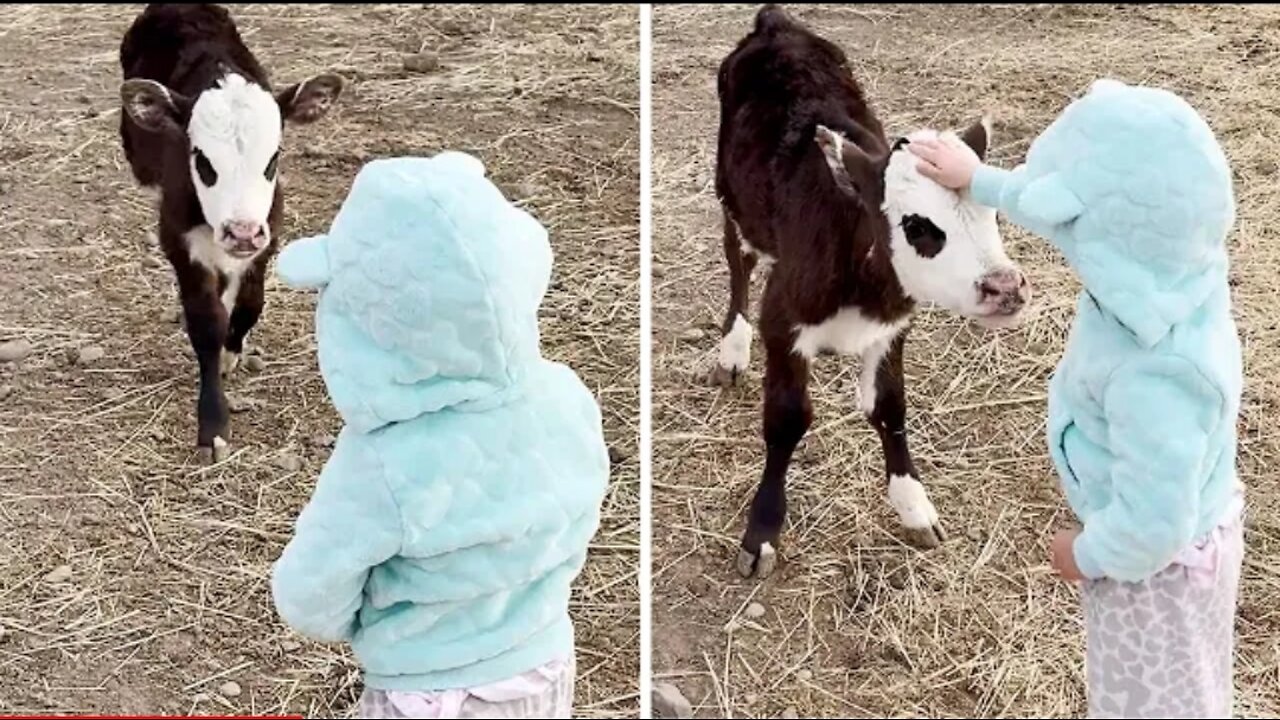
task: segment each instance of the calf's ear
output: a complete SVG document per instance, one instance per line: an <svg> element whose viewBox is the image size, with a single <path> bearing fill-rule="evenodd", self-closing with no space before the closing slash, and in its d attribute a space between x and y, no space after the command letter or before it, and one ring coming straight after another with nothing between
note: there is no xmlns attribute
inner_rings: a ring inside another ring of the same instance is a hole
<svg viewBox="0 0 1280 720"><path fill-rule="evenodd" d="M980 121L974 124L960 134L960 139L976 153L980 160L985 161L992 137L991 120L989 116L984 116Z"/></svg>
<svg viewBox="0 0 1280 720"><path fill-rule="evenodd" d="M181 130L190 111L191 103L189 99L152 80L133 78L125 81L121 86L121 99L124 111L136 125L153 132Z"/></svg>
<svg viewBox="0 0 1280 720"><path fill-rule="evenodd" d="M345 85L343 78L335 74L321 74L308 79L303 82L287 87L276 94L276 99L284 119L295 123L304 124L316 121L326 115L341 93Z"/></svg>
<svg viewBox="0 0 1280 720"><path fill-rule="evenodd" d="M876 162L856 144L845 139L841 134L822 125L816 125L815 130L815 141L822 153L834 181L841 190L854 197L861 198L862 183L871 181L876 175Z"/></svg>

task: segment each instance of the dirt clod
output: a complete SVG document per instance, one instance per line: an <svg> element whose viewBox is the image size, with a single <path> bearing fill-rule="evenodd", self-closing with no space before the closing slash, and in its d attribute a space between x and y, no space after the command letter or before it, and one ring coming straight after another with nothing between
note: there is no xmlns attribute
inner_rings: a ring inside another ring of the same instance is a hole
<svg viewBox="0 0 1280 720"><path fill-rule="evenodd" d="M105 351L101 346L95 345L89 345L79 348L76 354L75 361L78 365L85 366L95 364L105 357Z"/></svg>
<svg viewBox="0 0 1280 720"><path fill-rule="evenodd" d="M423 52L407 56L403 60L403 66L406 71L417 73L429 73L434 72L440 68L440 60L437 54L429 52Z"/></svg>
<svg viewBox="0 0 1280 720"><path fill-rule="evenodd" d="M11 363L21 361L30 355L33 351L33 347L31 343L24 339L18 339L0 343L0 363Z"/></svg>

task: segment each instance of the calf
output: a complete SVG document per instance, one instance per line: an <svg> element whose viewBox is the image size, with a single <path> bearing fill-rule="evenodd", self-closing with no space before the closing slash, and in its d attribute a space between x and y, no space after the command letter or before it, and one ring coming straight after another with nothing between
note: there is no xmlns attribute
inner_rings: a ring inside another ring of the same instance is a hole
<svg viewBox="0 0 1280 720"><path fill-rule="evenodd" d="M913 138L934 137L984 156L991 134L982 122L961 135L921 130L890 147L841 50L794 21L773 5L759 11L755 28L721 64L718 81L721 110L716 182L724 213L724 248L730 271L730 301L713 382L736 383L747 368L752 329L747 319L749 281L757 261L772 265L762 300L760 330L765 351L763 434L768 449L762 478L752 503L737 567L744 576L765 577L772 571L786 510L785 475L794 449L809 428L812 410L807 390L810 362L822 352L861 356L860 408L881 437L890 502L915 543L931 548L945 539L937 514L912 463L906 440L903 345L916 300L929 301L988 325L1011 325L1030 295L1025 279L1004 252L994 212L919 175L914 156L903 148Z"/></svg>
<svg viewBox="0 0 1280 720"><path fill-rule="evenodd" d="M334 74L319 75L273 94L265 71L244 44L228 11L214 5L150 5L138 16L122 40L120 58L123 71L121 135L124 152L139 184L159 191L159 244L174 269L189 338L199 364L198 447L204 459L219 460L228 449L229 416L220 378L236 367L247 335L257 322L264 304L263 284L268 263L277 248L284 193L277 181L283 120L307 123L323 117L341 92L343 80Z"/></svg>

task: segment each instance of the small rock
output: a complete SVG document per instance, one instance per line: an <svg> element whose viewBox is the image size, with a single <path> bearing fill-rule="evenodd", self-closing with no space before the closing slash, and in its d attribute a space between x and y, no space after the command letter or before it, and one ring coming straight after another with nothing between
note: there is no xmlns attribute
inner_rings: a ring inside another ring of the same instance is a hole
<svg viewBox="0 0 1280 720"><path fill-rule="evenodd" d="M139 535L141 531L140 525L131 522L126 524L125 528L127 533L131 535Z"/></svg>
<svg viewBox="0 0 1280 720"><path fill-rule="evenodd" d="M14 391L13 385L4 384L6 385L0 385L0 401L4 401L12 395Z"/></svg>
<svg viewBox="0 0 1280 720"><path fill-rule="evenodd" d="M241 396L227 394L227 402L229 411L233 413L239 413L259 409L265 406L265 401Z"/></svg>
<svg viewBox="0 0 1280 720"><path fill-rule="evenodd" d="M237 697L241 694L242 690L239 684L234 681L227 681L218 686L218 693L224 697L229 698L233 698Z"/></svg>
<svg viewBox="0 0 1280 720"><path fill-rule="evenodd" d="M813 674L811 670L807 669L800 669L796 674L797 679L803 682L807 682L812 680Z"/></svg>
<svg viewBox="0 0 1280 720"><path fill-rule="evenodd" d="M4 643L7 638L8 634L6 627L0 626L0 643Z"/></svg>
<svg viewBox="0 0 1280 720"><path fill-rule="evenodd" d="M610 463L616 465L626 460L629 456L625 451L610 445L608 449L608 454Z"/></svg>
<svg viewBox="0 0 1280 720"><path fill-rule="evenodd" d="M29 356L33 350L32 344L28 341L24 339L19 339L0 343L0 363L15 362L22 360Z"/></svg>
<svg viewBox="0 0 1280 720"><path fill-rule="evenodd" d="M210 700L210 696L206 693L201 692L193 696L193 702L200 703L207 702Z"/></svg>
<svg viewBox="0 0 1280 720"><path fill-rule="evenodd" d="M669 683L659 683L654 686L652 696L653 711L657 718L693 718L693 712L691 704L680 691L677 687Z"/></svg>
<svg viewBox="0 0 1280 720"><path fill-rule="evenodd" d="M317 447L330 448L334 446L336 439L332 434L326 433L322 433L313 437L310 442L313 446Z"/></svg>
<svg viewBox="0 0 1280 720"><path fill-rule="evenodd" d="M291 640L285 640L280 643L281 650L285 652L295 652L301 648L301 643Z"/></svg>
<svg viewBox="0 0 1280 720"><path fill-rule="evenodd" d="M162 322L173 324L177 324L181 321L182 315L180 308L166 307L159 310L159 317Z"/></svg>
<svg viewBox="0 0 1280 720"><path fill-rule="evenodd" d="M303 464L302 459L295 453L286 452L279 455L276 459L275 465L280 468L288 472L295 472L301 469Z"/></svg>
<svg viewBox="0 0 1280 720"><path fill-rule="evenodd" d="M764 606L757 602L751 602L746 608L744 613L747 618L752 619L760 619L766 614L766 610Z"/></svg>
<svg viewBox="0 0 1280 720"><path fill-rule="evenodd" d="M796 708L788 707L782 711L780 718L787 720L792 720L797 719L800 717Z"/></svg>
<svg viewBox="0 0 1280 720"><path fill-rule="evenodd" d="M427 52L423 52L404 57L403 66L406 71L418 73L428 73L433 72L439 69L440 65L439 57L435 53Z"/></svg>
<svg viewBox="0 0 1280 720"><path fill-rule="evenodd" d="M78 365L90 365L96 363L104 358L106 353L102 347L95 345L90 345L79 348L77 352L75 360Z"/></svg>
<svg viewBox="0 0 1280 720"><path fill-rule="evenodd" d="M693 342L699 341L705 338L705 331L697 327L684 330L680 334L680 339L684 341Z"/></svg>
<svg viewBox="0 0 1280 720"><path fill-rule="evenodd" d="M248 370L254 372L259 372L265 369L266 365L266 361L261 357L257 355L247 355L242 362L243 366Z"/></svg>
<svg viewBox="0 0 1280 720"><path fill-rule="evenodd" d="M69 581L72 575L72 569L70 565L61 565L54 569L44 576L45 581L51 583L63 583Z"/></svg>
<svg viewBox="0 0 1280 720"><path fill-rule="evenodd" d="M102 394L105 400L113 402L122 398L128 393L125 389L113 386L105 389Z"/></svg>
<svg viewBox="0 0 1280 720"><path fill-rule="evenodd" d="M731 620L725 625L724 629L726 633L731 634L735 632L741 628L741 624L736 620Z"/></svg>
<svg viewBox="0 0 1280 720"><path fill-rule="evenodd" d="M744 704L748 705L748 706L756 704L758 701L758 696L754 694L748 694L744 695Z"/></svg>

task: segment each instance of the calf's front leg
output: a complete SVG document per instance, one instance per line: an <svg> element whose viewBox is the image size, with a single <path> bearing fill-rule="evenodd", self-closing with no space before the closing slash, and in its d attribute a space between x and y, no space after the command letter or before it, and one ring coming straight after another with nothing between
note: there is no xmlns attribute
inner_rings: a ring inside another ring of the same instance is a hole
<svg viewBox="0 0 1280 720"><path fill-rule="evenodd" d="M937 512L918 476L909 451L905 425L906 405L903 366L903 351L906 334L905 329L892 339L875 344L863 353L860 377L861 408L881 439L888 485L888 498L912 544L924 548L935 548L947 539Z"/></svg>
<svg viewBox="0 0 1280 720"><path fill-rule="evenodd" d="M261 268L257 265L252 267L240 278L238 288L230 313L222 362L222 375L226 376L239 365L247 335L256 325L260 317L264 304L264 288L265 262Z"/></svg>
<svg viewBox="0 0 1280 720"><path fill-rule="evenodd" d="M202 460L215 462L225 458L229 448L229 411L223 391L220 371L222 351L227 341L228 329L228 314L219 297L216 277L210 272L198 266L188 266L178 273L179 288L186 324L186 330L199 366L199 393L197 403L197 447Z"/></svg>
<svg viewBox="0 0 1280 720"><path fill-rule="evenodd" d="M767 449L766 462L761 481L751 504L747 527L738 560L738 570L743 577L767 578L775 568L777 549L786 514L785 476L795 449L812 422L812 408L807 388L809 363L801 354L793 353L789 334L772 335L765 329L766 363L764 382L763 433Z"/></svg>

